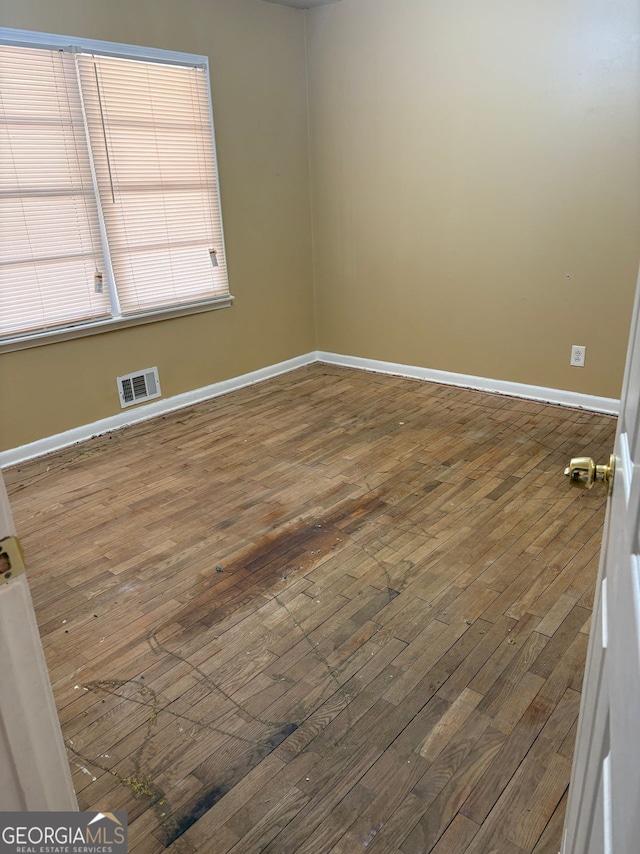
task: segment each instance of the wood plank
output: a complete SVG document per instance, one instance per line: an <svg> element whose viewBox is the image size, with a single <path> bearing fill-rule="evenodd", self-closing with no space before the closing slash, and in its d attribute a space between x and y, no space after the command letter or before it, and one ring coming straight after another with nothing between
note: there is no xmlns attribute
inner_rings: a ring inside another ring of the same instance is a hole
<svg viewBox="0 0 640 854"><path fill-rule="evenodd" d="M533 794L530 804L521 813L514 828L507 837L524 850L531 850L536 843L554 812L562 796L568 787L567 782L571 769L571 762L556 753L550 759L545 773Z"/></svg>
<svg viewBox="0 0 640 854"><path fill-rule="evenodd" d="M567 799L567 792L565 792L545 829L533 850L533 854L557 854L558 846L558 841L562 836L562 832Z"/></svg>
<svg viewBox="0 0 640 854"><path fill-rule="evenodd" d="M466 849L478 830L478 825L471 821L461 814L457 814L445 832L440 838L440 840L432 850L433 854L459 854Z"/></svg>
<svg viewBox="0 0 640 854"><path fill-rule="evenodd" d="M418 750L419 754L429 762L433 762L456 734L465 721L482 700L482 696L466 687L459 696L451 705L423 741Z"/></svg>

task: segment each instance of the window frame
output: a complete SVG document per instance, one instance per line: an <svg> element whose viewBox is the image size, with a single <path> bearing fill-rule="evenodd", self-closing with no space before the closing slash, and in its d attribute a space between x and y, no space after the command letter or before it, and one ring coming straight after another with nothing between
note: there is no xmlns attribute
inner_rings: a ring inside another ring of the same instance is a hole
<svg viewBox="0 0 640 854"><path fill-rule="evenodd" d="M211 94L211 83L208 56L148 47L25 30L0 27L0 46L5 45L46 50L61 50L78 53L94 53L109 57L153 62L174 65L203 68L206 75L209 116L213 145L213 157L216 176L216 200L220 212L222 245L225 259L226 255L220 193L220 185ZM0 340L0 353L15 351L153 322L230 307L235 299L230 293L221 297L142 311L124 316L115 316L105 319L74 322L53 328L35 330L25 333L18 333Z"/></svg>

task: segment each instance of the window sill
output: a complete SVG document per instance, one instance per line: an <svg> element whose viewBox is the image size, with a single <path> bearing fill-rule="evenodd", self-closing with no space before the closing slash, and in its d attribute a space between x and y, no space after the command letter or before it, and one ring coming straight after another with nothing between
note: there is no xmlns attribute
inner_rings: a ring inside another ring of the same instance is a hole
<svg viewBox="0 0 640 854"><path fill-rule="evenodd" d="M200 303L189 304L131 315L114 319L108 319L82 323L77 325L20 335L0 341L0 354L50 344L154 322L230 307L235 297L230 295L220 298Z"/></svg>

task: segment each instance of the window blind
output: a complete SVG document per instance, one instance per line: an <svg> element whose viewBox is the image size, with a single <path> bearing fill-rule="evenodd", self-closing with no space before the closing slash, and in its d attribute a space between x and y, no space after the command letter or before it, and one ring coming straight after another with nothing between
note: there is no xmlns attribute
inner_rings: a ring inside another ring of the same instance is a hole
<svg viewBox="0 0 640 854"><path fill-rule="evenodd" d="M196 65L179 55L175 65L169 58L136 58L145 50L135 48L115 57L105 42L105 54L91 47L0 45L0 336L2 340L104 320L133 318L135 323L157 312L230 304L218 190L206 62Z"/></svg>
<svg viewBox="0 0 640 854"><path fill-rule="evenodd" d="M0 52L0 335L106 317L110 311L108 293L96 293L94 275L104 269L96 201L93 188L74 58L60 51L3 46Z"/></svg>
<svg viewBox="0 0 640 854"><path fill-rule="evenodd" d="M217 200L217 188L206 69L81 54L78 59L84 101L100 199L115 282L123 314L228 295L228 288L223 250L221 217ZM214 249L217 266L213 266L210 250Z"/></svg>

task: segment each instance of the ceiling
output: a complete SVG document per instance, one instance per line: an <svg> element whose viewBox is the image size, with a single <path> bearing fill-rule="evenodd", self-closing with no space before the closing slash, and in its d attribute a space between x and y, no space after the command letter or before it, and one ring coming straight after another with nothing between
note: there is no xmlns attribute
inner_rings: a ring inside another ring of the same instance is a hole
<svg viewBox="0 0 640 854"><path fill-rule="evenodd" d="M265 2L269 2L301 9L307 9L332 3L339 2L339 0L265 0Z"/></svg>

